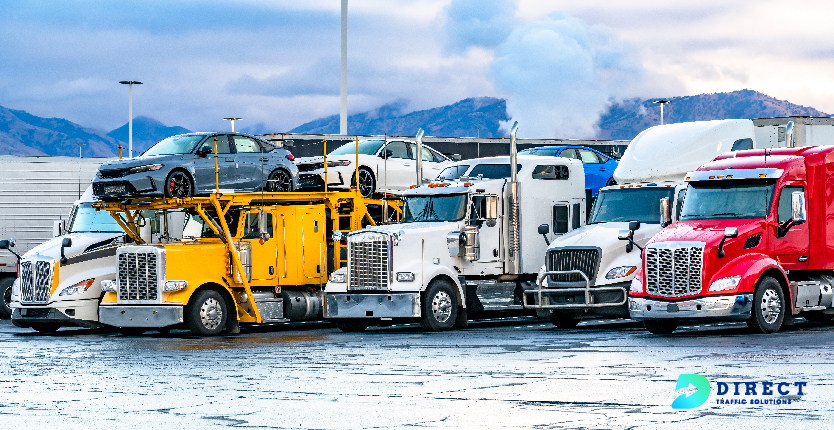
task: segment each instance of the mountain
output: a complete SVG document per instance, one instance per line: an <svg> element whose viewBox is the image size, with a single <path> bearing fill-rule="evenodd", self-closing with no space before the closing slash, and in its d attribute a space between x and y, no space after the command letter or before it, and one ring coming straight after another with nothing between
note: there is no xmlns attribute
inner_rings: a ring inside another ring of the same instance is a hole
<svg viewBox="0 0 834 430"><path fill-rule="evenodd" d="M406 100L398 100L371 111L348 116L348 129L352 134L369 135L387 134L392 135L415 135L419 128L423 128L426 135L437 136L464 136L503 137L503 133L499 131L499 122L508 120L505 100L488 97L466 98L451 105L425 110L403 113L407 104ZM293 129L290 133L339 134L339 115L334 115L306 123Z"/></svg>
<svg viewBox="0 0 834 430"><path fill-rule="evenodd" d="M32 115L24 111L8 109L0 106L0 155L50 155L79 156L79 144L83 144L81 151L84 156L103 157L115 156L117 149L117 141L97 130L87 128L64 119L56 118L43 118Z"/></svg>
<svg viewBox="0 0 834 430"><path fill-rule="evenodd" d="M156 143L170 136L191 132L190 130L177 126L166 126L157 120L144 116L138 116L133 119L133 144L134 154L140 154ZM108 133L107 136L122 142L123 154L127 156L129 124L125 123L124 125Z"/></svg>

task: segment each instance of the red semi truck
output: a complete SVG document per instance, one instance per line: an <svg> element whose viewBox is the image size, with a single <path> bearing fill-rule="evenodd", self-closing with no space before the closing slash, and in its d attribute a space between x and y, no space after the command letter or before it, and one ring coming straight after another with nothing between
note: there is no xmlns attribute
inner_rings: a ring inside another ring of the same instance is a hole
<svg viewBox="0 0 834 430"><path fill-rule="evenodd" d="M796 316L812 320L830 320L834 314L831 295L834 291L834 146L740 151L722 155L687 175L687 189L679 220L660 232L644 248L642 266L630 286L629 309L631 318L642 322L651 333L670 334L680 325L718 321L745 321L755 333L773 333ZM628 240L628 231L623 231L620 238Z"/></svg>

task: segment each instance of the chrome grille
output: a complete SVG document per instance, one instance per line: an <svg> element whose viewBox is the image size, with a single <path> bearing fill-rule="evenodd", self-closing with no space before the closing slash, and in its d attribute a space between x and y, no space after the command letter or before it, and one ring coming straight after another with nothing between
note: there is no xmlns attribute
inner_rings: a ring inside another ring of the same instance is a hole
<svg viewBox="0 0 834 430"><path fill-rule="evenodd" d="M157 268L158 262L157 254L154 252L139 252L135 253L119 253L119 270L118 274L119 294L119 300L157 300L158 296L158 272Z"/></svg>
<svg viewBox="0 0 834 430"><path fill-rule="evenodd" d="M646 287L649 294L667 297L675 297L700 294L702 289L702 275L703 247L696 246L668 247L651 247L646 248Z"/></svg>
<svg viewBox="0 0 834 430"><path fill-rule="evenodd" d="M52 262L41 260L34 260L34 268L32 261L25 261L21 263L20 268L21 303L26 304L44 304L48 303L51 293L52 279Z"/></svg>
<svg viewBox="0 0 834 430"><path fill-rule="evenodd" d="M548 271L561 271L578 270L584 272L593 285L599 262L600 256L599 248L581 248L575 249L569 248L553 249L548 252L546 263ZM570 274L550 275L550 282L584 282L584 279L578 274Z"/></svg>
<svg viewBox="0 0 834 430"><path fill-rule="evenodd" d="M384 290L389 288L391 269L391 240L387 234L378 232L361 232L348 237L348 269L349 279L348 288L354 290Z"/></svg>

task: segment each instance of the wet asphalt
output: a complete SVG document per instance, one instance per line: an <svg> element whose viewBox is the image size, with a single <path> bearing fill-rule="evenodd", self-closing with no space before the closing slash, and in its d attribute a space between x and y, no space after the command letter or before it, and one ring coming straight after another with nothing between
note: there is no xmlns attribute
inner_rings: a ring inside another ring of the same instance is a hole
<svg viewBox="0 0 834 430"><path fill-rule="evenodd" d="M282 324L244 329L240 335L198 339L183 331L129 337L103 330L63 329L53 335L42 335L0 320L0 418L4 428L77 429L163 429L266 428L273 429L466 428L477 429L516 428L677 428L834 428L834 324L802 322L773 335L750 335L743 324L731 323L681 328L672 336L653 336L632 321L585 321L573 330L557 329L548 322L526 318L472 322L467 329L442 333L423 333L416 324L370 329L363 333L343 333L327 323ZM703 375L712 383L707 403L692 409L672 409L672 401L695 388L674 390L681 373ZM757 395L733 395L733 382L756 382ZM775 393L778 382L806 382L801 396L793 385L788 396ZM717 404L720 399L781 402L777 404ZM774 382L772 396L761 395L762 382ZM718 396L718 382L729 383L730 393Z"/></svg>

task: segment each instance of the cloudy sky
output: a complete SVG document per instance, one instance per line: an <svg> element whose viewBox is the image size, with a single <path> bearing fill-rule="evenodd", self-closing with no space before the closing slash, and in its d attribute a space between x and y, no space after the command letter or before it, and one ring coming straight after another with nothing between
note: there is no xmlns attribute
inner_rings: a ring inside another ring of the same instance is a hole
<svg viewBox="0 0 834 430"><path fill-rule="evenodd" d="M748 88L834 114L834 4L823 1L754 1L556 0L349 0L348 69L349 113L366 111L400 99L408 100L408 110L431 108L475 96L507 97L509 114L521 123L519 136L578 138L593 135L592 126L609 101L631 97L669 97ZM0 106L24 110L39 116L64 118L109 132L127 121L127 90L118 80L139 80L145 84L134 89L134 113L195 130L228 129L224 116L244 117L238 127L262 123L271 132L287 131L307 121L339 112L340 0L283 1L279 0L6 0L0 12Z"/></svg>

